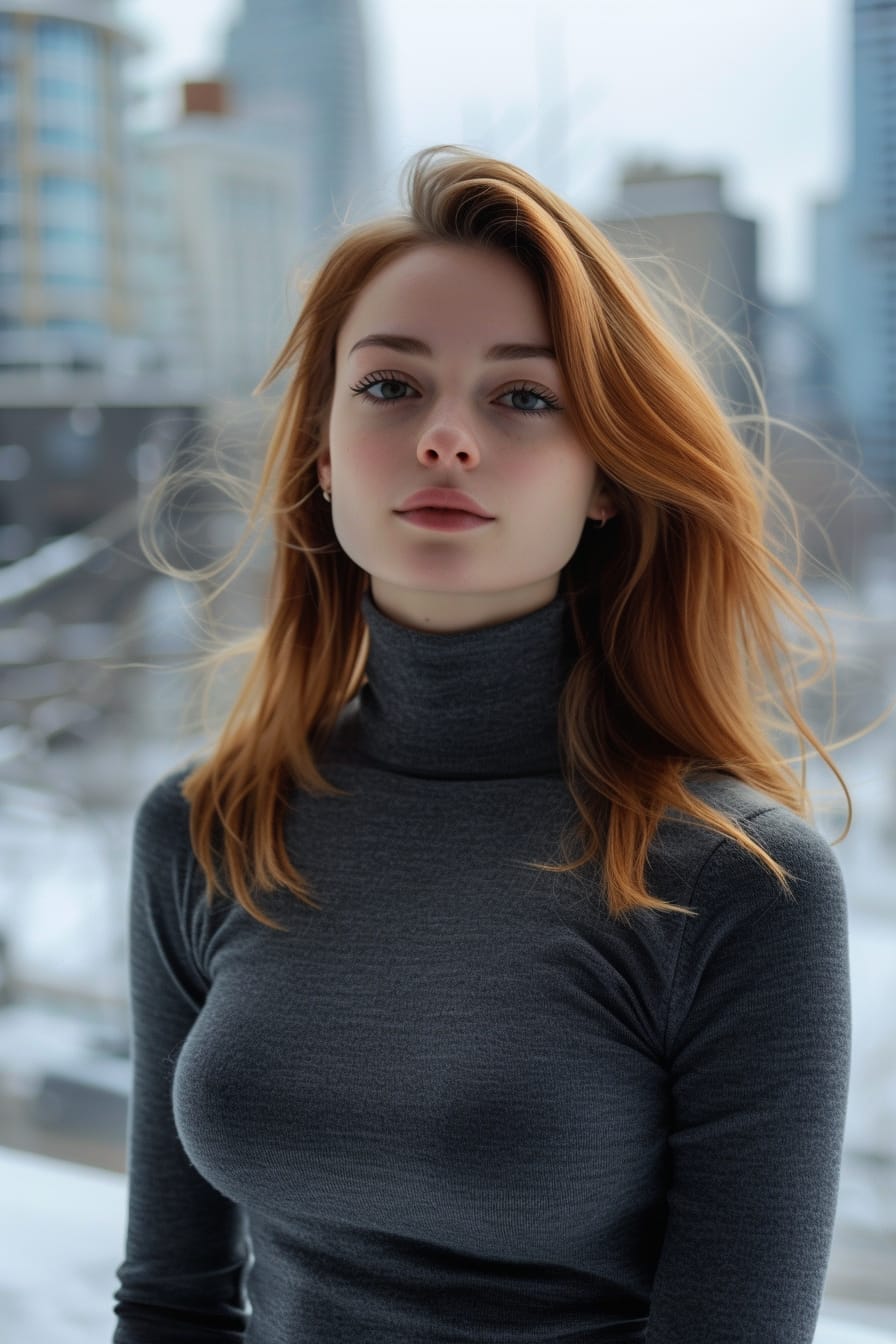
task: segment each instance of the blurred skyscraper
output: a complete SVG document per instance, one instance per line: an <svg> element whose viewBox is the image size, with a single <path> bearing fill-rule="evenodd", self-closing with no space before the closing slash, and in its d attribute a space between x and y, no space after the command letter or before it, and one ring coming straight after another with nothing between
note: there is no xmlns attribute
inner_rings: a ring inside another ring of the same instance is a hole
<svg viewBox="0 0 896 1344"><path fill-rule="evenodd" d="M360 0L244 0L243 14L232 26L227 40L222 73L234 90L234 114L248 118L262 131L268 143L277 142L292 152L298 181L303 185L299 231L313 255L327 246L329 238L347 215L350 224L369 216L378 170Z"/></svg>
<svg viewBox="0 0 896 1344"><path fill-rule="evenodd" d="M858 439L865 473L880 484L896 490L896 0L853 0L852 101L852 157L842 197L817 204L815 215L815 279L813 305L816 323L832 352L837 391Z"/></svg>
<svg viewBox="0 0 896 1344"><path fill-rule="evenodd" d="M141 344L129 286L126 228L125 61L141 44L117 21L115 0L70 0L54 4L41 0L24 0L0 8L0 370L15 372L21 386L24 373L47 368L102 369L139 365Z"/></svg>
<svg viewBox="0 0 896 1344"><path fill-rule="evenodd" d="M757 320L757 229L755 220L735 215L724 202L722 177L719 173L676 171L661 163L630 163L622 172L618 201L602 213L596 222L649 286L656 283L661 291L671 289L669 278L651 259L658 256L668 264L686 302L695 305L736 340L754 367L758 363L761 327ZM673 304L665 313L688 345L703 351L703 369L731 413L754 412L757 408L754 394L745 372L729 350L719 342L707 351L704 331L689 332L687 323Z"/></svg>
<svg viewBox="0 0 896 1344"><path fill-rule="evenodd" d="M735 339L762 388L769 412L821 439L821 448L796 430L776 425L769 438L774 474L789 491L801 515L802 541L822 565L834 564L850 574L859 561L857 534L863 524L850 497L851 476L842 458L854 458L835 394L830 392L831 364L804 307L775 304L758 292L758 228L755 220L735 215L725 203L723 177L717 172L676 172L661 164L631 164L622 174L618 202L599 217L598 224L658 298L660 308L699 363L729 415L760 415L759 403L747 373L730 349L687 319L664 295L677 284L681 295ZM765 447L757 422L739 427L740 436L761 456Z"/></svg>
<svg viewBox="0 0 896 1344"><path fill-rule="evenodd" d="M204 401L249 395L276 356L297 314L298 302L294 281L302 256L297 225L302 183L292 155L280 145L260 143L244 119L231 117L228 87L221 80L185 83L180 123L133 138L135 198L134 229L141 239L140 302L147 328L155 331L178 356L181 371L198 380Z"/></svg>
<svg viewBox="0 0 896 1344"><path fill-rule="evenodd" d="M132 229L132 160L127 143L126 114L130 96L128 60L146 48L118 19L117 0L21 0L0 7L0 566L21 562L51 539L72 533L134 502L140 487L158 473L160 461L193 422L193 389L181 385L173 391L163 376L168 354L144 324L134 279L136 241ZM27 562L20 586L29 582ZM7 593L16 585L7 574Z"/></svg>

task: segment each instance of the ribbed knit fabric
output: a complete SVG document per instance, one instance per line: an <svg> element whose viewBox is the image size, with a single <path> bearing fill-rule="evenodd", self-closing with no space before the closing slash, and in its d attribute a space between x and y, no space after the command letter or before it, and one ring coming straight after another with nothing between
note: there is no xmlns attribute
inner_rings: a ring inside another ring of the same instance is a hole
<svg viewBox="0 0 896 1344"><path fill-rule="evenodd" d="M599 867L557 876L525 867L526 860L559 861L558 836L576 812L559 770L556 704L575 649L564 596L521 618L453 635L413 631L386 617L365 593L361 607L372 634L367 683L344 712L321 766L346 797L294 796L284 823L287 845L322 908L314 910L281 891L264 900L287 933L266 928L233 902L206 903L176 770L147 793L135 820L130 901L130 963L134 1077L128 1129L129 1221L115 1302L114 1344L377 1344L641 1341L657 1344L811 1344L832 1242L847 1100L851 1035L846 901L839 864L819 832L770 799L717 772L692 787L737 820L794 875L795 900L787 900L765 868L734 843L670 814L651 849L649 889L699 912L698 918L642 910L627 929L605 913Z"/></svg>

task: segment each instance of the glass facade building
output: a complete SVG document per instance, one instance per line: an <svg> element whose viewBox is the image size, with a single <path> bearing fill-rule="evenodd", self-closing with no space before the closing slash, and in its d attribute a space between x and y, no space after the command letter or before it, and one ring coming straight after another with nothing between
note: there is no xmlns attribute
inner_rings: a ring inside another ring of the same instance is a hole
<svg viewBox="0 0 896 1344"><path fill-rule="evenodd" d="M861 470L878 484L896 492L896 0L853 0L851 171L841 198L818 204L815 219L815 293L812 301L834 357L837 393L859 445Z"/></svg>
<svg viewBox="0 0 896 1344"><path fill-rule="evenodd" d="M123 61L139 45L117 22L113 0L69 0L64 4L20 4L0 10L0 368L25 369L57 364L72 367L102 367L108 340L132 327L125 250L125 174Z"/></svg>
<svg viewBox="0 0 896 1344"><path fill-rule="evenodd" d="M896 0L855 0L853 83L854 127L854 171L851 198L851 233L855 272L850 339L845 342L849 371L850 404L864 449L868 472L896 490Z"/></svg>
<svg viewBox="0 0 896 1344"><path fill-rule="evenodd" d="M377 175L376 149L369 90L368 63L360 0L248 0L244 0L243 11L228 33L222 72L234 92L234 113L260 124L269 140L291 150L302 187L300 233L309 243L322 242L348 217L351 223L367 216Z"/></svg>
<svg viewBox="0 0 896 1344"><path fill-rule="evenodd" d="M134 140L135 181L139 182L139 208L134 208L135 232L139 227L139 291L144 330L164 335L168 349L179 351L171 375L188 371L202 386L204 396L248 397L275 358L296 319L294 280L303 259L296 222L300 209L300 185L290 152L276 143L260 144L238 119L220 114L189 113L177 125Z"/></svg>

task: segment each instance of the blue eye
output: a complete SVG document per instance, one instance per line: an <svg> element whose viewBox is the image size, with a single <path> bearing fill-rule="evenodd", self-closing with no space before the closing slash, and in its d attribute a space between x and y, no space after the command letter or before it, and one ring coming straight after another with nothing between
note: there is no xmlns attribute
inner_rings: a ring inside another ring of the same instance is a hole
<svg viewBox="0 0 896 1344"><path fill-rule="evenodd" d="M511 408L519 411L524 414L535 415L542 415L550 412L559 409L559 403L557 399L549 394L540 392L534 388L522 385L511 389L500 395L502 396L534 398L544 403L543 409L518 405Z"/></svg>
<svg viewBox="0 0 896 1344"><path fill-rule="evenodd" d="M392 389L409 388L410 386L406 381L395 376L378 373L369 377L350 389L353 394L360 396L365 400L379 405L407 399L407 397L391 395L377 396L371 394L369 388L378 387Z"/></svg>
<svg viewBox="0 0 896 1344"><path fill-rule="evenodd" d="M372 404L380 406L411 399L401 393L401 388L410 391L415 397L419 396L407 381L390 371L380 371L368 376L349 389L353 394ZM551 394L526 384L521 384L500 394L498 402L507 397L522 397L534 399L543 403L541 407L513 405L504 408L526 415L543 415L561 409L557 398ZM374 395L370 389L380 388L383 395Z"/></svg>

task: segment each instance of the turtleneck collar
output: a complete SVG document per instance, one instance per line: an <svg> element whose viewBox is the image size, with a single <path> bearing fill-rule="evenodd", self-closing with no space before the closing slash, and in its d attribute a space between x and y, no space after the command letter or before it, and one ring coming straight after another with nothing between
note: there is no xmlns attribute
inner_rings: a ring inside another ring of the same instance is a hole
<svg viewBox="0 0 896 1344"><path fill-rule="evenodd" d="M526 615L483 628L451 633L422 632L397 622L380 611L367 590L361 596L361 612L370 632L367 680L358 693L356 746L371 760L402 773L431 777L474 779L517 776L560 771L557 711L561 690L578 653L565 595L560 592L550 603Z"/></svg>

